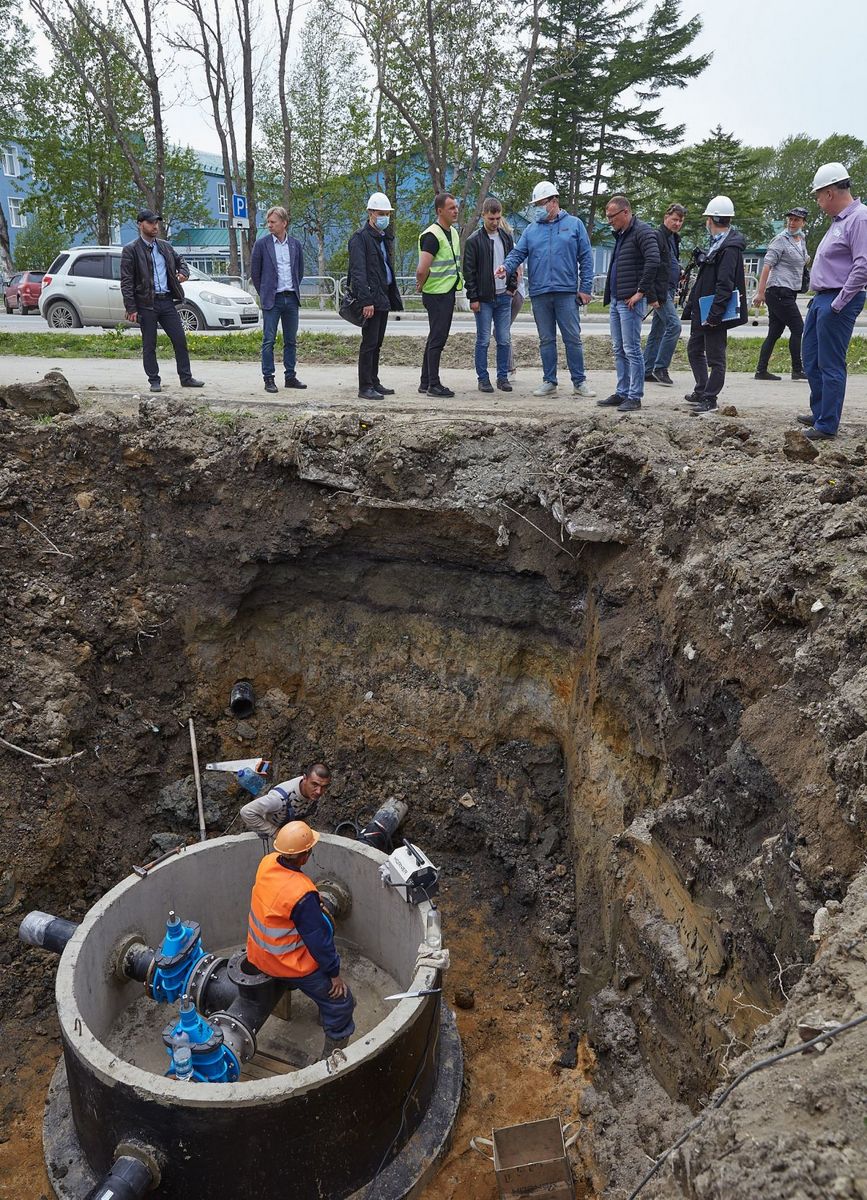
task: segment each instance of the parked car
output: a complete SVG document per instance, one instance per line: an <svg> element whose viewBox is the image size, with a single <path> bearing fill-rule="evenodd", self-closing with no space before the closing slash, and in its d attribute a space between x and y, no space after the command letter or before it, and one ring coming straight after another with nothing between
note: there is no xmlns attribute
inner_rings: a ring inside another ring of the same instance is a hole
<svg viewBox="0 0 867 1200"><path fill-rule="evenodd" d="M40 271L26 271L16 273L3 288L3 298L6 314L10 315L15 308L22 315L38 311L44 273Z"/></svg>
<svg viewBox="0 0 867 1200"><path fill-rule="evenodd" d="M51 329L72 329L84 325L114 327L125 323L125 310L120 288L121 246L80 246L61 252L43 277L40 310ZM189 279L184 285L185 300L177 308L185 330L242 328L259 324L260 311L254 299L239 287L214 280L192 268Z"/></svg>

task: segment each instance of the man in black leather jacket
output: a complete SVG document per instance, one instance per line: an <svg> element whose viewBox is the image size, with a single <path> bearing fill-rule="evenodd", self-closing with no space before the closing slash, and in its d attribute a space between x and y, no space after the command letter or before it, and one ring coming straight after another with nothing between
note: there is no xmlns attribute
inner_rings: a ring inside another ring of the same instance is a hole
<svg viewBox="0 0 867 1200"><path fill-rule="evenodd" d="M500 390L512 391L508 373L511 338L510 328L512 298L517 288L517 270L499 279L495 274L496 268L502 265L514 244L512 236L501 228L502 208L499 199L488 196L483 203L482 226L471 234L465 245L463 264L466 293L476 320L475 364L479 389L484 392L493 392L488 369L488 350L493 322L497 359L497 386Z"/></svg>
<svg viewBox="0 0 867 1200"><path fill-rule="evenodd" d="M161 216L145 208L137 216L140 237L123 247L121 258L121 287L127 320L139 324L142 332L143 365L149 380L151 392L161 392L161 381L156 352L157 327L161 325L172 341L181 387L203 387L203 382L193 378L185 334L175 306L184 300L182 284L189 276L189 267L167 241L157 237Z"/></svg>

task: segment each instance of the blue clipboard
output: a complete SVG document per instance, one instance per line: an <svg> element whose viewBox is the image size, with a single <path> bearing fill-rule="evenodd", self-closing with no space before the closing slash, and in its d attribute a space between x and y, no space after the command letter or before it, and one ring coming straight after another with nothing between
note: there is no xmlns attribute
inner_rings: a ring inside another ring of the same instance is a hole
<svg viewBox="0 0 867 1200"><path fill-rule="evenodd" d="M740 294L739 289L734 289L731 294L730 300L721 318L721 322L736 320L740 318ZM714 295L699 296L699 305L701 322L706 323L710 311L715 299Z"/></svg>

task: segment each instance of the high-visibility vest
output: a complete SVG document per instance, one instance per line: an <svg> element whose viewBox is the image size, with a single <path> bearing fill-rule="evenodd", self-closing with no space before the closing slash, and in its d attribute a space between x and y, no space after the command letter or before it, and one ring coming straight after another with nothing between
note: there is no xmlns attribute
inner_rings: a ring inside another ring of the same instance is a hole
<svg viewBox="0 0 867 1200"><path fill-rule="evenodd" d="M426 228L419 237L419 253L421 253L421 238L428 233L434 234L438 241L438 250L432 261L429 274L422 288L423 293L445 293L463 287L463 279L460 272L460 236L453 225L447 234L437 222Z"/></svg>
<svg viewBox="0 0 867 1200"><path fill-rule="evenodd" d="M278 853L271 853L263 858L258 869L250 900L246 954L249 962L268 975L284 978L296 978L308 975L318 969L318 963L310 953L291 919L291 914L295 906L306 894L317 891L314 883L300 871L288 869L280 865Z"/></svg>

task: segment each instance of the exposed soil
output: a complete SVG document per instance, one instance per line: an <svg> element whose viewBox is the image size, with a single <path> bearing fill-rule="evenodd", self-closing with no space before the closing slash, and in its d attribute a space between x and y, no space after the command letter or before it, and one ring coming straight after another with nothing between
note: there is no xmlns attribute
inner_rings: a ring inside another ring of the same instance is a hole
<svg viewBox="0 0 867 1200"><path fill-rule="evenodd" d="M335 781L317 816L322 829L398 795L411 805L406 831L444 868L443 919L454 962L445 990L474 990L475 1008L457 1011L467 1059L465 1099L452 1150L427 1200L496 1196L492 1166L467 1148L470 1135L556 1113L582 1123L574 1158L579 1196L625 1197L719 1083L770 1048L791 1043L807 1010L840 1022L867 1010L863 856L867 819L867 482L864 443L853 440L813 462L789 461L779 435L740 420L615 427L596 417L547 424L405 423L347 413L219 424L174 401L144 401L137 411L91 411L43 425L0 412L0 671L0 737L42 756L83 755L48 769L0 747L5 782L0 800L2 1059L0 1197L47 1194L39 1142L42 1101L58 1050L52 996L54 961L17 943L17 922L32 907L75 918L132 867L196 826L186 721L194 716L202 760L269 754L281 779L315 756L331 762ZM746 1082L644 1191L657 1197L867 1197L865 1034L860 1028L821 1055L799 1056ZM208 830L222 833L242 802L222 777L206 776ZM239 723L226 708L233 681L251 678L259 701L253 718Z"/></svg>

